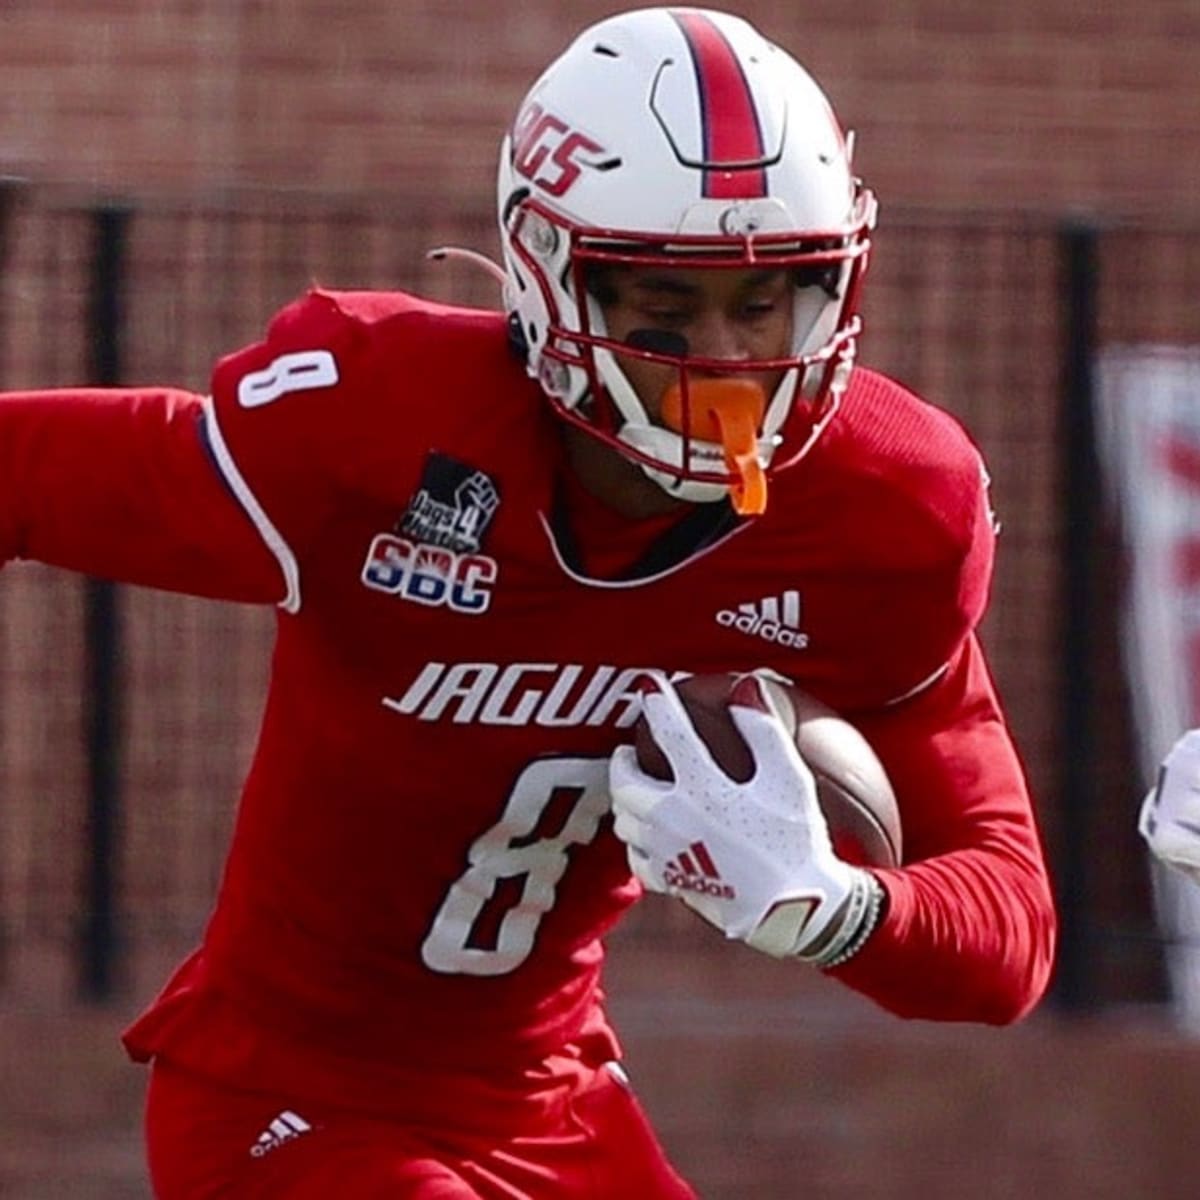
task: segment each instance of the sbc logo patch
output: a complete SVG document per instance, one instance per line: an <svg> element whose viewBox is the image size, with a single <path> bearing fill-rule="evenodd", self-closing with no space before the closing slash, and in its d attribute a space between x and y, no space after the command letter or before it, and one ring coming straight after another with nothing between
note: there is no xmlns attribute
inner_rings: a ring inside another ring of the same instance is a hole
<svg viewBox="0 0 1200 1200"><path fill-rule="evenodd" d="M373 538L361 574L362 583L369 588L431 607L444 606L458 612L480 615L489 607L492 595L491 588L499 574L496 559L477 553L460 553L443 547L421 544L391 533L380 533Z"/></svg>
<svg viewBox="0 0 1200 1200"><path fill-rule="evenodd" d="M419 485L393 530L373 537L359 578L368 588L430 607L446 607L459 613L480 614L488 610L498 573L498 560L483 553L484 540L501 501L498 489L490 475L438 452L430 452L425 460Z"/></svg>

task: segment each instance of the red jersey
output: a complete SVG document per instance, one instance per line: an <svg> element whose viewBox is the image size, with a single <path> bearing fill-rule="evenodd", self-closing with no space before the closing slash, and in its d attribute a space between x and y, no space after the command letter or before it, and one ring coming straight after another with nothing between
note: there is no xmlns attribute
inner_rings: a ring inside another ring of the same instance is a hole
<svg viewBox="0 0 1200 1200"><path fill-rule="evenodd" d="M1030 1008L1046 985L1053 948L1054 915L1028 794L973 632L987 602L994 534L980 455L954 420L880 375L857 368L837 417L802 464L774 476L766 514L738 521L724 505L700 506L669 527L608 520L564 481L559 423L509 348L502 315L444 307L405 295L314 293L279 314L265 341L219 363L210 402L175 392L43 393L0 399L0 558L24 555L142 584L279 605L278 636L260 741L243 793L229 859L203 947L126 1036L135 1057L162 1054L213 1075L383 1105L398 1103L412 1072L515 1070L571 1045L599 1059L616 1051L597 997L603 937L637 893L608 817L607 755L631 734L641 673L776 669L853 719L879 751L900 799L907 864L878 874L888 895L887 917L861 953L834 973L896 1013L942 1019L1009 1021Z"/></svg>

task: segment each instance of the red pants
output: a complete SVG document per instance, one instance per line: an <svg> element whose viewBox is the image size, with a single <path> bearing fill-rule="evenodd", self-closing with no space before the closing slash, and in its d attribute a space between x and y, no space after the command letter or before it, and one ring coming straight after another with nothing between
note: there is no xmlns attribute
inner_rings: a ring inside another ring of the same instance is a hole
<svg viewBox="0 0 1200 1200"><path fill-rule="evenodd" d="M283 1095L237 1091L215 1084L160 1060L152 1068L146 1118L149 1160L155 1195L160 1200L477 1200L695 1200L695 1194L670 1167L638 1103L616 1070L602 1069L542 1127L517 1133L487 1135L480 1132L479 1115L459 1128L424 1128L295 1100Z"/></svg>

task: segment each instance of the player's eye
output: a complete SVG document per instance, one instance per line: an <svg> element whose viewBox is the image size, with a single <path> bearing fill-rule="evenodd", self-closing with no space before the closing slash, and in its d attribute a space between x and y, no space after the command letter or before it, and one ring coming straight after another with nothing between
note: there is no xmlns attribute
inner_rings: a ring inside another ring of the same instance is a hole
<svg viewBox="0 0 1200 1200"><path fill-rule="evenodd" d="M748 301L743 307L744 315L753 318L768 315L776 311L779 302L775 297Z"/></svg>
<svg viewBox="0 0 1200 1200"><path fill-rule="evenodd" d="M642 315L656 324L672 326L677 326L685 324L692 319L692 310L676 304L648 304L642 308Z"/></svg>
<svg viewBox="0 0 1200 1200"><path fill-rule="evenodd" d="M753 323L771 318L779 312L785 301L785 297L782 291L773 290L766 294L757 294L748 298L742 302L737 311L737 316L740 320Z"/></svg>

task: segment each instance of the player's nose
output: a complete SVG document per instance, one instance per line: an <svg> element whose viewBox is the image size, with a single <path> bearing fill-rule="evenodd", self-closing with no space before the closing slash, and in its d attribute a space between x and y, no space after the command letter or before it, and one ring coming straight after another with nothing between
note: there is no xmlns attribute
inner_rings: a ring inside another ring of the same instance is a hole
<svg viewBox="0 0 1200 1200"><path fill-rule="evenodd" d="M700 315L689 331L689 340L692 353L699 357L735 363L750 358L750 350L740 326L726 314L717 312Z"/></svg>

